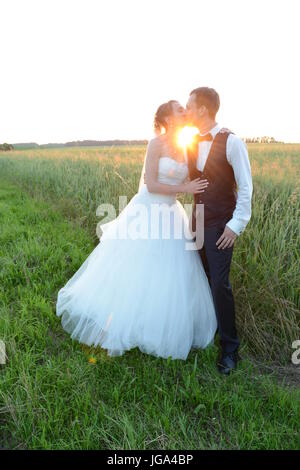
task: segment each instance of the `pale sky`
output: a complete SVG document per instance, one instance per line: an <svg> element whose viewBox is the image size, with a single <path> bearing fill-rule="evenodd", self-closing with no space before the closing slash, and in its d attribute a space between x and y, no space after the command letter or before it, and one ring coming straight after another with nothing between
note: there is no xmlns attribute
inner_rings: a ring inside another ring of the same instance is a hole
<svg viewBox="0 0 300 470"><path fill-rule="evenodd" d="M197 86L212 86L219 92L222 102L217 121L242 137L268 135L287 141L300 142L299 110L300 106L300 72L299 59L300 33L299 22L300 0L106 0L0 0L0 48L1 56L0 93L0 142L34 142L42 143L89 139L148 139L152 137L153 114L160 103L176 98L185 106L190 91Z"/></svg>

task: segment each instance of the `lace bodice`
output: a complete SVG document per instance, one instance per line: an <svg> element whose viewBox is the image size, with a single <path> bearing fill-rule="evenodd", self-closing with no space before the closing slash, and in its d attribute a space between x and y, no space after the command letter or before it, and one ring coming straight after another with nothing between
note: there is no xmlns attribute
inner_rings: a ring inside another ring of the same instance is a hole
<svg viewBox="0 0 300 470"><path fill-rule="evenodd" d="M174 185L181 184L185 179L188 175L188 168L187 163L183 162L178 162L171 157L166 156L164 157L160 157L159 161L158 170L158 182L170 185ZM175 202L177 196L155 193L149 193L147 186L144 182L139 190L139 194L145 194L152 199L154 203L161 203L166 202L171 204Z"/></svg>
<svg viewBox="0 0 300 470"><path fill-rule="evenodd" d="M180 184L184 181L188 174L188 168L186 162L178 162L170 157L161 157L159 160L158 176L158 180L160 183L173 185Z"/></svg>

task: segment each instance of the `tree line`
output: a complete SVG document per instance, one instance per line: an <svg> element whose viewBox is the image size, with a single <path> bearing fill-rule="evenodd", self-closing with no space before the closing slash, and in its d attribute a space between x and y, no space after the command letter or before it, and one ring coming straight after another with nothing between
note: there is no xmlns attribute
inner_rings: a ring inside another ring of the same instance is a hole
<svg viewBox="0 0 300 470"><path fill-rule="evenodd" d="M242 140L247 143L284 143L282 142L277 140L273 137L268 136L264 136L262 137L247 137Z"/></svg>
<svg viewBox="0 0 300 470"><path fill-rule="evenodd" d="M64 143L56 143L38 144L34 142L20 143L16 143L10 146L13 148L19 150L23 149L46 148L55 148L76 147L105 146L136 145L147 145L148 141L146 140L118 140L92 140L72 141ZM2 149L0 145L0 150L8 150L8 148ZM8 145L7 143L2 145Z"/></svg>
<svg viewBox="0 0 300 470"><path fill-rule="evenodd" d="M148 141L146 140L85 140L81 141L72 141L64 143L58 143L38 144L34 142L22 143L10 144L6 143L0 144L0 151L7 151L15 149L19 149L48 148L80 147L98 146L102 146L141 145L147 145ZM247 137L243 138L245 143L284 143L277 140L273 137L267 136L261 137Z"/></svg>

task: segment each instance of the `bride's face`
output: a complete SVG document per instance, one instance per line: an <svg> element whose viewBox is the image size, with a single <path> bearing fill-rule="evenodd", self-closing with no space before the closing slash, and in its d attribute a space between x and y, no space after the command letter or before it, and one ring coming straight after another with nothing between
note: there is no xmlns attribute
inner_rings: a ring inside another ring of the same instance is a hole
<svg viewBox="0 0 300 470"><path fill-rule="evenodd" d="M186 114L185 109L179 102L174 102L176 103L172 103L172 108L173 112L171 116L167 118L168 124L173 127L181 127L185 125L186 118Z"/></svg>

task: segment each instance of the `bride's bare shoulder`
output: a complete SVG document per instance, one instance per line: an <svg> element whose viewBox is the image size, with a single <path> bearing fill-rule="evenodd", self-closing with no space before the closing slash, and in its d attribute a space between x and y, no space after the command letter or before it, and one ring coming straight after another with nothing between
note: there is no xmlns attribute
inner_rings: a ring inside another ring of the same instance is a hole
<svg viewBox="0 0 300 470"><path fill-rule="evenodd" d="M153 138L149 140L148 147L148 151L157 153L161 153L160 152L163 147L164 141L164 137L163 135L159 135L159 136Z"/></svg>
<svg viewBox="0 0 300 470"><path fill-rule="evenodd" d="M165 136L162 134L163 135L159 135L151 139L150 138L149 145L151 142L151 145L156 146L162 146L164 144L165 140Z"/></svg>

